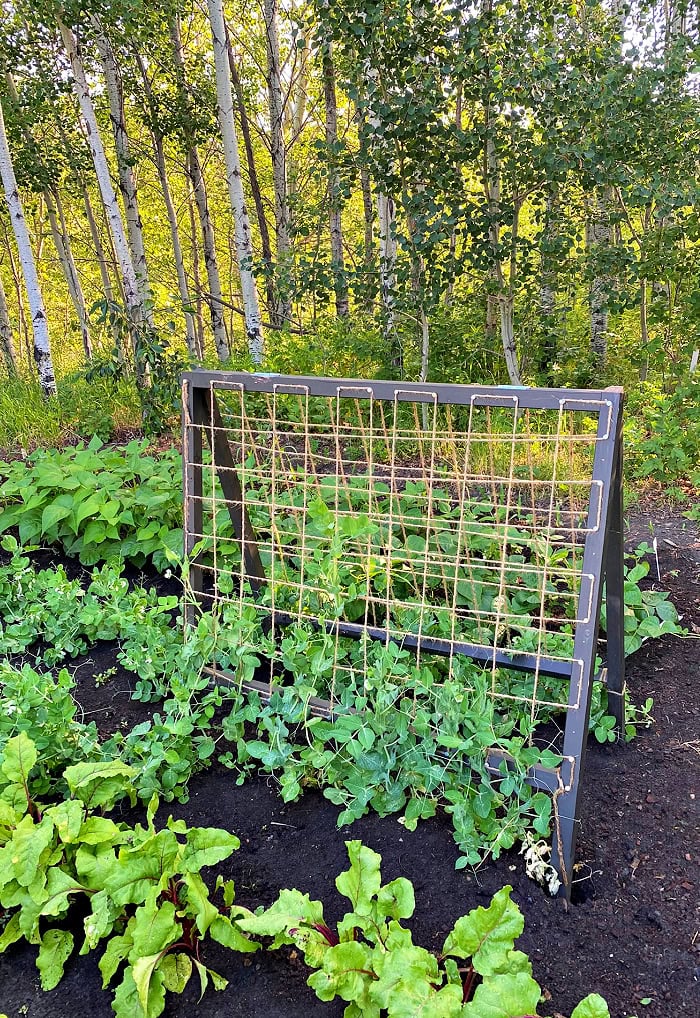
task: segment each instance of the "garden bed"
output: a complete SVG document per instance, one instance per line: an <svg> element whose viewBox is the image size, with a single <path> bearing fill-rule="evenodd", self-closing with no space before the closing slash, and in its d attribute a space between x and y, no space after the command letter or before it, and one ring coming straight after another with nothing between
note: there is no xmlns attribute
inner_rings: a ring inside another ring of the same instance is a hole
<svg viewBox="0 0 700 1018"><path fill-rule="evenodd" d="M417 942L435 951L456 919L509 882L527 923L518 945L531 956L535 977L552 997L549 1013L569 1012L586 993L595 989L607 998L612 1016L695 1017L700 1010L700 855L697 832L700 827L700 640L667 637L647 644L628 661L628 681L636 703L654 697L654 725L626 746L601 746L591 740L584 779L575 906L566 912L560 899L549 899L524 875L522 860L512 851L474 873L452 869L458 854L448 817L438 816L409 833L392 817L366 816L343 830L336 829L337 809L316 792L306 792L298 803L283 804L271 779L253 779L237 787L229 771L216 765L191 779L189 803L161 804L160 820L170 813L192 824L228 827L241 838L241 849L216 869L236 881L237 903L251 907L272 902L281 887L296 887L325 902L327 919L336 920L343 911L333 880L346 866L345 840L356 837L382 854L384 880L406 875L416 886L416 914L410 924ZM321 1004L306 984L308 971L294 951L240 955L207 943L203 960L230 980L226 991L209 991L199 1006L194 982L182 996L168 995L165 1015L241 1015L289 1018L343 1014L343 1003ZM36 948L22 944L0 955L0 1009L10 1017L61 1018L81 1013L111 1016L111 995L103 990L94 955L69 960L64 979L54 991L43 993L35 966ZM693 525L675 516L661 524L642 512L633 513L628 545L649 538L649 521L658 539L661 577L689 630L700 626L700 543ZM120 669L97 686L94 679L115 667L115 646L103 643L71 666L77 681L76 696L87 720L94 720L103 734L147 718L150 706L129 699L134 676Z"/></svg>

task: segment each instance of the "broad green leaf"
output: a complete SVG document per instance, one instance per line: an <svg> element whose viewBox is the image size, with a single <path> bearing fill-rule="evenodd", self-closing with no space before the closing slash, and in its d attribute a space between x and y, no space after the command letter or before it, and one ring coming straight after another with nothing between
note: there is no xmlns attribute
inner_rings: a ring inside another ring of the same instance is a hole
<svg viewBox="0 0 700 1018"><path fill-rule="evenodd" d="M114 904L105 890L101 890L90 897L91 913L84 919L85 940L80 953L85 954L96 947L100 939L107 936L113 929L115 922L121 914L121 909Z"/></svg>
<svg viewBox="0 0 700 1018"><path fill-rule="evenodd" d="M373 899L378 893L381 886L381 875L380 871L381 855L362 845L361 841L347 841L346 845L350 862L350 869L339 875L335 881L338 891L350 900L354 911L361 915L370 915Z"/></svg>
<svg viewBox="0 0 700 1018"><path fill-rule="evenodd" d="M404 919L409 918L413 915L415 908L415 898L413 885L406 878L400 877L381 887L377 897L377 904L381 915L395 919Z"/></svg>
<svg viewBox="0 0 700 1018"><path fill-rule="evenodd" d="M77 800L68 800L45 810L44 815L48 815L52 820L61 841L65 844L73 843L78 839L83 823L83 805Z"/></svg>
<svg viewBox="0 0 700 1018"><path fill-rule="evenodd" d="M187 914L195 917L200 935L204 935L218 914L218 909L210 902L206 885L199 874L185 872L184 877L184 884L187 890Z"/></svg>
<svg viewBox="0 0 700 1018"><path fill-rule="evenodd" d="M156 967L161 959L161 953L138 957L131 966L132 977L145 1018L152 1018L162 1012L164 1005L164 998L165 994L162 977L159 972L156 972Z"/></svg>
<svg viewBox="0 0 700 1018"><path fill-rule="evenodd" d="M14 913L0 935L0 953L4 952L8 947L22 938L23 934L20 925L19 913Z"/></svg>
<svg viewBox="0 0 700 1018"><path fill-rule="evenodd" d="M45 890L45 900L42 904L40 914L44 916L58 916L68 908L70 895L85 892L84 886L73 876L57 866L53 866L47 872L47 878Z"/></svg>
<svg viewBox="0 0 700 1018"><path fill-rule="evenodd" d="M106 989L122 962L126 959L133 945L133 938L131 934L131 928L134 923L131 919L123 935L117 935L110 938L103 954L98 964L102 977L102 987Z"/></svg>
<svg viewBox="0 0 700 1018"><path fill-rule="evenodd" d="M370 1002L369 985L375 980L372 974L372 961L373 951L369 946L359 942L350 941L336 945L328 950L324 956L322 969L312 974L308 982L321 1000L329 1001L338 996L347 1001L354 1001L359 1007L363 1007L365 1001Z"/></svg>
<svg viewBox="0 0 700 1018"><path fill-rule="evenodd" d="M18 824L13 833L12 839L0 850L0 873L6 867L11 867L11 871L22 886L29 886L36 878L42 855L52 842L53 836L53 825L50 819L45 819L36 825L28 814Z"/></svg>
<svg viewBox="0 0 700 1018"><path fill-rule="evenodd" d="M477 987L473 1000L463 1006L460 1018L512 1018L516 1016L535 1015L541 995L540 987L530 975L524 972L510 973L487 979Z"/></svg>
<svg viewBox="0 0 700 1018"><path fill-rule="evenodd" d="M112 1005L116 1018L155 1018L163 1012L165 1004L165 990L160 972L156 970L151 976L148 987L147 1012L143 1009L138 989L136 985L131 967L126 968L122 982L116 990Z"/></svg>
<svg viewBox="0 0 700 1018"><path fill-rule="evenodd" d="M84 498L75 504L73 520L76 532L82 522L88 517L98 513L104 500L104 495L100 492ZM77 498L79 492L74 496Z"/></svg>
<svg viewBox="0 0 700 1018"><path fill-rule="evenodd" d="M199 976L200 982L200 995L198 1000L198 1004L204 995L208 984L208 972L205 966L195 958L193 960Z"/></svg>
<svg viewBox="0 0 700 1018"><path fill-rule="evenodd" d="M571 1018L610 1018L609 1009L604 999L599 994L591 994L579 1003L572 1013Z"/></svg>
<svg viewBox="0 0 700 1018"><path fill-rule="evenodd" d="M108 762L84 762L68 767L65 772L64 777L73 796L92 809L99 807L110 809L120 799L126 796L134 798L133 779L136 775L136 769L118 761Z"/></svg>
<svg viewBox="0 0 700 1018"><path fill-rule="evenodd" d="M286 889L281 891L277 900L267 909L260 914L237 920L237 925L245 931L260 936L284 936L275 946L293 941L288 935L290 930L303 924L310 926L323 923L323 904L319 901L311 901L308 894L304 894L296 889Z"/></svg>
<svg viewBox="0 0 700 1018"><path fill-rule="evenodd" d="M228 980L210 968L207 968L207 972L212 981L214 988L218 991L224 990L228 985Z"/></svg>
<svg viewBox="0 0 700 1018"><path fill-rule="evenodd" d="M457 1018L462 1008L462 988L451 984L437 992L443 978L438 969L436 958L425 949L412 945L388 951L381 955L376 964L379 980L373 983L369 991L373 1000L398 1018L434 1018Z"/></svg>
<svg viewBox="0 0 700 1018"><path fill-rule="evenodd" d="M82 844L91 845L97 845L103 843L107 843L111 845L116 845L126 840L127 836L114 821L107 818L96 816L91 816L82 824L78 839Z"/></svg>
<svg viewBox="0 0 700 1018"><path fill-rule="evenodd" d="M530 970L526 956L513 950L514 940L523 932L524 920L519 908L510 899L512 887L506 886L495 894L488 908L479 907L456 921L453 931L447 936L442 953L465 959L470 958L476 971L484 976L502 972Z"/></svg>
<svg viewBox="0 0 700 1018"><path fill-rule="evenodd" d="M0 769L8 781L27 786L28 777L37 760L37 751L35 745L25 732L9 739L5 745Z"/></svg>
<svg viewBox="0 0 700 1018"><path fill-rule="evenodd" d="M187 839L183 854L183 864L187 869L197 871L206 866L213 866L227 858L240 847L240 840L234 835L227 831L215 828L192 828L187 833Z"/></svg>
<svg viewBox="0 0 700 1018"><path fill-rule="evenodd" d="M76 872L80 880L87 886L93 889L104 888L118 864L110 842L95 844L81 845L76 852L75 859Z"/></svg>
<svg viewBox="0 0 700 1018"><path fill-rule="evenodd" d="M211 938L226 947L234 951L251 953L256 951L261 945L246 937L228 917L218 914L209 925L209 934Z"/></svg>
<svg viewBox="0 0 700 1018"><path fill-rule="evenodd" d="M139 904L144 901L153 887L164 889L170 877L175 873L180 855L180 846L174 834L164 829L134 848L120 850L116 864L108 875L105 883L105 887L116 903L123 906L129 903Z"/></svg>
<svg viewBox="0 0 700 1018"><path fill-rule="evenodd" d="M53 989L60 981L63 975L65 963L72 951L74 943L72 934L68 931L56 929L49 929L42 937L36 964L40 973L42 988L46 991Z"/></svg>
<svg viewBox="0 0 700 1018"><path fill-rule="evenodd" d="M149 891L144 903L136 910L131 931L133 946L129 955L131 961L142 956L157 955L170 945L180 939L182 932L181 924L176 921L175 905L170 901L159 903L160 890L156 886Z"/></svg>
<svg viewBox="0 0 700 1018"><path fill-rule="evenodd" d="M41 533L45 534L53 528L59 521L68 517L71 513L71 509L69 506L58 504L54 502L46 506L42 513L41 524Z"/></svg>
<svg viewBox="0 0 700 1018"><path fill-rule="evenodd" d="M163 981L163 985L166 990L177 993L183 992L192 974L192 960L187 954L180 953L168 953L162 960L159 968Z"/></svg>

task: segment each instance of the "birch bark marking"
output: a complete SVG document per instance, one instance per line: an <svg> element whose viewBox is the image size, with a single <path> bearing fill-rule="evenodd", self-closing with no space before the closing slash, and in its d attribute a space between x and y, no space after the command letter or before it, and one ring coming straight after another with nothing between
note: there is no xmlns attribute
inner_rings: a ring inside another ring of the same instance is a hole
<svg viewBox="0 0 700 1018"><path fill-rule="evenodd" d="M331 264L334 281L337 317L346 318L349 314L348 290L345 275L340 188L340 177L336 164L337 128L337 102L331 44L329 40L322 50L322 66L324 90L327 156L329 168L328 173Z"/></svg>
<svg viewBox="0 0 700 1018"><path fill-rule="evenodd" d="M273 175L277 268L277 299L272 310L272 323L276 328L289 322L291 318L291 303L286 296L279 297L280 288L284 294L287 287L286 277L289 270L290 240L289 233L289 209L287 191L286 155L283 125L284 108L280 67L280 54L277 24L277 0L264 0L264 19L266 36L267 82L270 119L270 150Z"/></svg>
<svg viewBox="0 0 700 1018"><path fill-rule="evenodd" d="M108 224L121 274L127 311L135 326L143 320L143 302L139 292L137 280L117 199L111 180L109 167L100 135L95 114L84 71L77 49L77 41L71 29L58 18L58 25L65 50L71 65L74 89L86 127L88 141Z"/></svg>
<svg viewBox="0 0 700 1018"><path fill-rule="evenodd" d="M142 224L138 203L138 194L124 112L123 90L121 76L111 44L101 28L98 18L91 17L96 30L96 41L103 66L116 154L120 190L123 198L128 241L144 319L152 326L151 292L149 283Z"/></svg>
<svg viewBox="0 0 700 1018"><path fill-rule="evenodd" d="M51 353L47 319L40 289L37 270L31 247L30 239L11 159L5 128L3 112L0 103L0 175L8 204L10 218L17 245L18 252L22 268L31 315L33 338L33 353L41 387L45 397L55 395L57 391Z"/></svg>
<svg viewBox="0 0 700 1018"><path fill-rule="evenodd" d="M222 0L208 0L208 6L214 52L219 120L223 143L228 187L234 222L237 257L239 267L245 323L249 351L254 364L258 365L263 361L264 345L261 318L255 281L252 270L253 251L250 224L243 191L240 162L233 112L232 88L228 62Z"/></svg>

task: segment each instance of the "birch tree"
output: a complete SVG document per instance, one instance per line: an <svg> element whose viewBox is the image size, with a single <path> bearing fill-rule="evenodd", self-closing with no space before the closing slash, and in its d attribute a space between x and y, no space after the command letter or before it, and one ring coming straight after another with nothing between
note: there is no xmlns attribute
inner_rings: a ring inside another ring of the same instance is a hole
<svg viewBox="0 0 700 1018"><path fill-rule="evenodd" d="M264 0L263 9L266 41L267 85L270 119L270 152L272 165L274 200L277 265L276 269L278 298L272 314L272 323L276 328L287 323L291 320L291 302L287 296L290 253L290 237L289 232L290 220L287 190L286 155L284 135L284 108L280 61L280 51L277 18L277 0Z"/></svg>
<svg viewBox="0 0 700 1018"><path fill-rule="evenodd" d="M340 175L337 167L338 145L337 112L337 102L334 67L332 53L332 43L329 39L321 50L325 111L325 130L328 166L328 190L331 262L335 290L336 312L339 318L347 318L349 314L348 290L345 274L340 184Z"/></svg>
<svg viewBox="0 0 700 1018"><path fill-rule="evenodd" d="M230 353L228 336L225 323L221 281L216 250L215 236L201 162L193 128L194 113L191 109L179 20L177 16L170 22L170 36L172 48L179 105L182 113L182 131L185 147L185 164L197 210L201 230L203 255L208 287L207 304L209 308L214 344L219 360L225 361Z"/></svg>
<svg viewBox="0 0 700 1018"><path fill-rule="evenodd" d="M84 69L79 55L77 41L73 32L59 17L57 21L66 54L70 63L73 87L80 106L103 205L120 271L127 313L131 322L138 379L144 384L146 379L139 367L139 328L144 320L144 301L136 275L116 194L112 185L110 171L99 129Z"/></svg>
<svg viewBox="0 0 700 1018"><path fill-rule="evenodd" d="M166 165L163 133L159 125L150 81L145 62L138 50L135 57L141 76L150 113L150 130L157 172L168 219L179 293L185 322L185 339L188 352L192 358L201 360L204 351L199 347L191 299L185 269L177 217L169 183Z"/></svg>
<svg viewBox="0 0 700 1018"><path fill-rule="evenodd" d="M229 33L227 33L227 46L230 70L243 139L251 191L256 211L256 215L260 237L262 259L266 268L266 294L270 317L273 316L277 300L275 282L273 276L273 257L263 197L254 152L250 122L247 112L243 90Z"/></svg>
<svg viewBox="0 0 700 1018"><path fill-rule="evenodd" d="M244 195L237 138L233 112L232 86L228 62L225 27L222 0L208 0L208 7L214 54L216 78L219 123L223 144L228 188L234 223L236 251L240 276L246 334L250 356L255 365L262 364L264 349L262 323L253 269L253 250L250 224Z"/></svg>
<svg viewBox="0 0 700 1018"><path fill-rule="evenodd" d="M51 352L47 317L41 293L38 274L9 148L2 107L0 102L0 172L25 283L31 318L33 341L33 353L43 394L46 398L57 393L56 381Z"/></svg>
<svg viewBox="0 0 700 1018"><path fill-rule="evenodd" d="M89 317L81 283L74 258L61 198L58 179L53 183L49 183L52 177L48 164L38 145L28 124L22 116L22 108L20 96L12 72L6 71L5 78L10 98L22 124L22 131L32 163L36 168L36 174L44 185L42 191L50 226L52 237L59 261L78 320L84 354L88 361L92 356L92 344Z"/></svg>
<svg viewBox="0 0 700 1018"><path fill-rule="evenodd" d="M9 314L6 297L1 276L0 278L0 344L6 368L9 376L14 378L18 373L18 364L14 341L12 325Z"/></svg>
<svg viewBox="0 0 700 1018"><path fill-rule="evenodd" d="M93 17L91 21L97 32L96 41L103 67L116 155L119 185L123 200L128 242L140 300L141 311L145 321L152 326L152 297L148 274L142 222L139 206L138 193L130 141L126 126L123 86L121 72L110 40L102 28L98 19Z"/></svg>

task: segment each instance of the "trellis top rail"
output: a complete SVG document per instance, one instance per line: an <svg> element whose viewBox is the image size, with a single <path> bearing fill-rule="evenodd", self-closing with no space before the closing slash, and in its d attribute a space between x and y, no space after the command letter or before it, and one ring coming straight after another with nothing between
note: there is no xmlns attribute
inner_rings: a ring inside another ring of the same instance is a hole
<svg viewBox="0 0 700 1018"><path fill-rule="evenodd" d="M560 388L545 389L526 386L477 386L452 383L421 383L308 376L291 376L280 373L243 373L197 369L183 375L184 380L198 387L211 385L231 388L245 381L246 392L297 394L310 387L315 396L363 398L387 401L423 401L433 399L440 403L468 406L475 401L495 401L495 405L528 409L560 409L584 412L599 410L601 404L617 405L621 400L623 392L622 387L611 387L599 390Z"/></svg>

